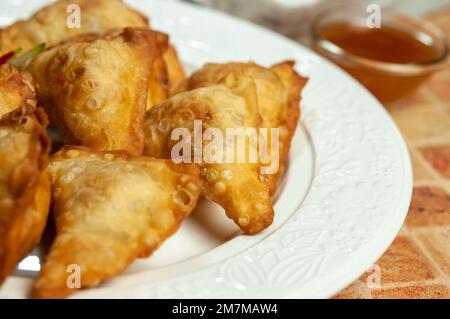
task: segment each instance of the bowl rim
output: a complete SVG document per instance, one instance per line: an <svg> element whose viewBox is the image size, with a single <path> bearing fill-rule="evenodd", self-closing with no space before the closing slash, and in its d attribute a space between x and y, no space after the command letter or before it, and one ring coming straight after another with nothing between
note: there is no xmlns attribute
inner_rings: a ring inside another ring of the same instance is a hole
<svg viewBox="0 0 450 319"><path fill-rule="evenodd" d="M433 38L437 38L441 47L438 57L425 62L401 63L385 62L364 57L351 53L327 39L323 38L320 33L320 22L325 18L335 13L339 8L349 10L361 9L365 5L352 2L347 4L340 3L331 5L326 8L321 10L313 19L310 29L310 39L314 48L319 50L319 52L331 55L340 62L358 64L368 68L375 69L384 73L388 73L400 76L407 76L420 75L430 73L439 69L445 64L449 56L449 44L442 30L433 23L422 18L409 16L389 8L382 7L383 11L396 18L401 18L402 24L407 21L415 23L409 26L410 28L416 25L420 25L421 29L419 32L427 35L431 34ZM350 17L349 21L355 20Z"/></svg>

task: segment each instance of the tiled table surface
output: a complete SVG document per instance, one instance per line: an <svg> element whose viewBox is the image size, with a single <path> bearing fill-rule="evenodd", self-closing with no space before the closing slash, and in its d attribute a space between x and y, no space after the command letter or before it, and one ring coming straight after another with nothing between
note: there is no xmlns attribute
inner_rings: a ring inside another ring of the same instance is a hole
<svg viewBox="0 0 450 319"><path fill-rule="evenodd" d="M350 286L338 294L335 298L450 298L450 60L446 69L435 76L411 97L397 105L386 107L402 132L409 148L413 164L414 188L412 201L406 221L401 231L389 249L376 264L379 268L373 268ZM450 40L450 8L428 17L429 19L441 27ZM373 282L375 269L379 270L379 282Z"/></svg>

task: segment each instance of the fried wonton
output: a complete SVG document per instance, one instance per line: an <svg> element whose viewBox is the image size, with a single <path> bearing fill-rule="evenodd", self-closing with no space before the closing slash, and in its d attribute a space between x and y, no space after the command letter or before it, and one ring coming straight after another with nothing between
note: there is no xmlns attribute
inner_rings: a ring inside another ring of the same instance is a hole
<svg viewBox="0 0 450 319"><path fill-rule="evenodd" d="M36 96L35 87L31 75L25 72L21 72L11 65L5 64L0 66L0 118L6 114L16 109L22 105L27 104L34 108L36 107Z"/></svg>
<svg viewBox="0 0 450 319"><path fill-rule="evenodd" d="M229 217L245 232L249 234L257 233L270 225L273 220L273 210L269 193L269 184L261 173L261 166L258 159L259 151L256 144L247 139L240 145L226 144L225 148L220 146L210 153L222 154L222 160L206 159L204 153L195 159L196 149L201 148L205 151L217 137L211 137L209 141L203 140L203 144L197 145L192 140L182 141L192 151L187 155L175 149L180 143L179 138L172 139L173 134L177 135L180 129L187 131L191 134L196 134L196 123L200 123L202 132L206 132L210 129L218 129L224 138L228 133L230 129L258 129L262 123L259 115L254 82L250 78L242 76L231 76L226 81L227 85L219 85L203 88L181 93L154 107L147 112L144 126L146 143L144 154L160 158L170 158L178 161L176 156L198 163L201 168L201 174L204 181L203 195L222 206ZM244 161L239 161L237 157L241 146L244 146ZM231 149L236 152L225 160L227 149ZM250 160L250 154L256 154L256 158Z"/></svg>
<svg viewBox="0 0 450 319"><path fill-rule="evenodd" d="M163 58L165 62L170 87L170 91L173 92L178 85L184 80L186 79L185 71L181 62L179 59L177 51L173 45L169 45L167 49L163 54Z"/></svg>
<svg viewBox="0 0 450 319"><path fill-rule="evenodd" d="M296 129L300 116L300 104L301 93L307 81L296 72L294 68L294 62L286 61L269 68L262 67L254 63L207 64L201 69L196 72L185 82L178 86L177 91L184 91L223 83L228 76L234 74L239 74L249 76L254 80L256 85L259 109L263 120L262 127L267 128L279 128L279 149L280 157L279 169L276 174L269 175L270 182L271 194L275 193L278 177L283 175L290 148L291 141Z"/></svg>
<svg viewBox="0 0 450 319"><path fill-rule="evenodd" d="M19 49L26 51L42 43L46 44L47 48L78 36L84 37L90 34L102 34L111 30L121 30L127 27L149 28L148 19L140 13L128 7L120 0L60 0L42 9L25 21L19 21L8 27L0 30L0 55ZM163 35L158 42L160 53L153 59L152 74L149 87L150 93L148 105L149 108L167 98L169 94L169 88L173 87L185 78L185 73L174 46L168 44ZM79 5L80 27L70 27L71 23L77 23L77 9L74 5Z"/></svg>
<svg viewBox="0 0 450 319"><path fill-rule="evenodd" d="M28 50L41 43L46 43L47 46L52 46L70 37L92 32L101 33L111 29L118 28L122 29L126 27L148 27L148 19L140 13L128 7L120 0L60 0L40 10L27 20L23 21L19 21L8 27L0 30L0 55L20 48L24 51ZM77 14L79 14L80 21L79 28L76 24L77 20ZM80 10L79 13L74 5L78 5Z"/></svg>
<svg viewBox="0 0 450 319"><path fill-rule="evenodd" d="M74 292L76 287L67 285L68 269L79 270L80 287L91 287L121 273L138 257L147 257L178 229L181 223L191 212L195 206L201 189L201 182L198 168L194 165L177 165L169 161L159 160L146 157L133 157L123 152L95 152L83 147L73 147L67 146L52 156L48 171L51 180L56 229L56 238L47 257L33 291L33 296L40 298L63 298Z"/></svg>
<svg viewBox="0 0 450 319"><path fill-rule="evenodd" d="M158 37L158 54L155 59L153 65L149 83L149 96L147 104L147 110L169 98L171 92L183 82L186 78L184 69L179 59L175 47L169 43L169 37L165 34L157 31Z"/></svg>
<svg viewBox="0 0 450 319"><path fill-rule="evenodd" d="M38 86L38 99L49 115L51 124L61 130L70 143L83 145L98 150L124 150L134 155L141 155L143 148L142 124L147 102L148 84L152 64L157 51L156 33L148 29L126 28L120 33L113 36L100 37L92 41L68 42L52 48L33 59L26 68L33 76Z"/></svg>
<svg viewBox="0 0 450 319"><path fill-rule="evenodd" d="M149 82L149 89L147 105L147 110L159 103L165 100L169 97L170 89L170 80L168 74L168 68L165 62L164 57L165 52L169 49L169 37L163 33L157 32L157 45L158 51L153 62Z"/></svg>
<svg viewBox="0 0 450 319"><path fill-rule="evenodd" d="M157 39L157 53L153 61L149 83L149 92L147 106L147 110L167 99L170 95L171 90L179 85L185 78L185 72L174 46L170 44L169 37L167 34L161 32L155 31Z"/></svg>
<svg viewBox="0 0 450 319"><path fill-rule="evenodd" d="M45 169L47 164L50 142L45 130L47 119L42 109L36 109L27 104L24 104L12 112L5 115L0 121L0 285L14 269L16 265L39 241L46 225L50 202L50 183Z"/></svg>
<svg viewBox="0 0 450 319"><path fill-rule="evenodd" d="M170 81L168 74L168 68L165 62L165 55L169 48L169 36L163 32L152 31L155 35L156 43L155 50L155 54L148 58L152 59L148 88L147 109L149 109L153 106L161 102L169 97ZM60 43L60 45L64 44L88 42L92 42L100 39L109 40L113 39L120 35L123 31L123 29L113 29L101 34L99 33L88 33L68 39ZM176 63L172 60L169 60L172 64Z"/></svg>

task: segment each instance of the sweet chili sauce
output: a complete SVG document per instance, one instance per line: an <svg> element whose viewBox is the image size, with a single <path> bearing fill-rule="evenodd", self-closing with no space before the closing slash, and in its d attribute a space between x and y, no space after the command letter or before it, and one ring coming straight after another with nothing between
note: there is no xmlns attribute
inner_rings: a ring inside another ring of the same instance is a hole
<svg viewBox="0 0 450 319"><path fill-rule="evenodd" d="M422 64L439 59L439 52L426 38L422 39L414 34L394 27L386 26L379 28L372 28L347 22L340 22L322 27L320 34L321 38L329 41L351 55L368 59L373 61L405 65L412 64ZM386 70L374 68L350 60L346 61L332 56L327 56L339 64L368 88L383 102L390 102L408 94L419 86L430 74L425 73L413 74L400 74Z"/></svg>

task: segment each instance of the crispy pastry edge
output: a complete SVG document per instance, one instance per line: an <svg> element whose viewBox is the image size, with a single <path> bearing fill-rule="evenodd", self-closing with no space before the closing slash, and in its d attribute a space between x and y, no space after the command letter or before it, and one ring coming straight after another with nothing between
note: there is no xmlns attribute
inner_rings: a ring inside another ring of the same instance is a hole
<svg viewBox="0 0 450 319"><path fill-rule="evenodd" d="M40 148L37 158L38 164L38 169L34 170L34 174L29 174L35 178L32 178L25 184L24 189L19 192L20 196L16 200L13 211L3 226L11 231L4 233L5 237L1 241L5 246L4 251L4 255L0 260L0 284L4 281L7 276L13 271L16 265L38 242L45 228L50 205L50 182L46 170L46 166L48 162L48 156L51 146L51 142L46 133L45 128L48 124L48 119L42 108L35 109L24 103L22 106L4 116L0 121L0 125L20 124L21 119L25 116L31 116L33 119L33 126L30 133L38 135ZM34 227L41 228L36 232L36 237L31 240L26 247L20 247L20 244L14 241L18 235L15 232L21 231L20 227L20 223L14 224L26 216L31 211L37 210L44 215L39 224Z"/></svg>

